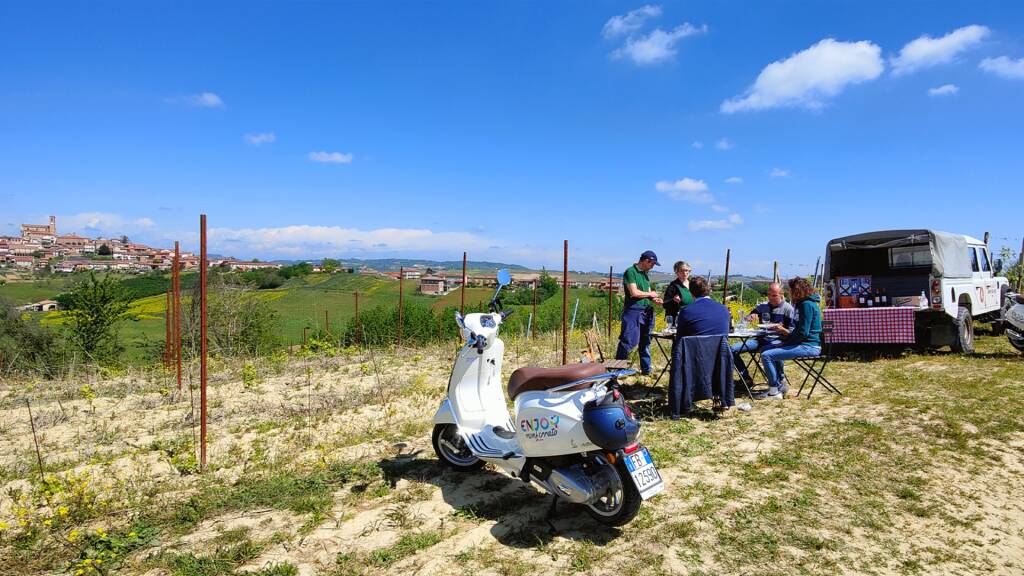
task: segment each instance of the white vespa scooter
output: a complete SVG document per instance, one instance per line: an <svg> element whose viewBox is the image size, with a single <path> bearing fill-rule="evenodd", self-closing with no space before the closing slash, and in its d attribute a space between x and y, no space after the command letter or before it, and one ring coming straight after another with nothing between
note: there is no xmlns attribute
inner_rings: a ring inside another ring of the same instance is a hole
<svg viewBox="0 0 1024 576"><path fill-rule="evenodd" d="M585 505L590 515L607 526L622 526L637 514L642 501L664 490L664 485L647 449L638 443L640 425L620 394L615 378L622 373L608 373L601 364L578 363L554 368L526 367L514 371L508 383L508 396L514 403L514 418L508 413L501 373L504 345L497 332L502 322L513 311L501 311L498 293L512 280L507 270L500 270L497 275L499 284L488 312L455 316L467 344L460 350L448 386L447 395L434 417L433 448L442 462L459 471L472 471L489 462L512 476L537 485L558 499Z"/></svg>

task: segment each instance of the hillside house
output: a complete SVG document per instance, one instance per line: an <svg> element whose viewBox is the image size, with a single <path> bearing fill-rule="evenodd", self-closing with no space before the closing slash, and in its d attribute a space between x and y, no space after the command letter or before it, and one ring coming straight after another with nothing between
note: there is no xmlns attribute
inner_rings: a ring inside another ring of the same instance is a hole
<svg viewBox="0 0 1024 576"><path fill-rule="evenodd" d="M450 289L446 278L442 276L424 276L420 278L419 287L421 293L431 295L445 295Z"/></svg>

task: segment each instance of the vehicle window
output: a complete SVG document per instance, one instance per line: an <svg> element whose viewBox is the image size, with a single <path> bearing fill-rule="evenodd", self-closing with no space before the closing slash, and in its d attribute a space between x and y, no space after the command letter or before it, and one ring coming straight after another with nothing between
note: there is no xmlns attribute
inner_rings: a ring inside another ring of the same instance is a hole
<svg viewBox="0 0 1024 576"><path fill-rule="evenodd" d="M889 249L889 260L890 268L900 268L931 267L932 263L930 246L926 245L919 245L915 246L897 247Z"/></svg>
<svg viewBox="0 0 1024 576"><path fill-rule="evenodd" d="M972 271L976 272L980 271L978 258L977 254L976 249L968 247L968 254L971 261Z"/></svg>
<svg viewBox="0 0 1024 576"><path fill-rule="evenodd" d="M976 248L979 254L979 258L982 271L987 272L991 271L989 256L987 249L981 248Z"/></svg>

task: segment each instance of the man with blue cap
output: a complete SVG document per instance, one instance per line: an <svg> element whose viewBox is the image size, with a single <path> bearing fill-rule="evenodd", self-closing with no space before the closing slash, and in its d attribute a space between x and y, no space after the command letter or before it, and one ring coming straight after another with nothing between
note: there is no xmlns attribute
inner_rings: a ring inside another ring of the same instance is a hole
<svg viewBox="0 0 1024 576"><path fill-rule="evenodd" d="M626 360L633 348L639 346L640 366L642 374L647 375L651 372L650 336L655 318L653 304L663 304L657 291L652 290L648 272L655 266L660 265L654 251L647 250L641 254L639 261L627 269L622 276L625 295L625 305L622 313L620 335L615 359Z"/></svg>

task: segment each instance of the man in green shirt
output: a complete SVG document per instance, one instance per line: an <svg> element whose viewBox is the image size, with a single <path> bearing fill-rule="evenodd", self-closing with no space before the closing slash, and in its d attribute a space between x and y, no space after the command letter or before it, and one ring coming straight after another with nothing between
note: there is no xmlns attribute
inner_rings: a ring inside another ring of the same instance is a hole
<svg viewBox="0 0 1024 576"><path fill-rule="evenodd" d="M654 321L654 304L662 304L662 300L656 291L652 290L648 273L654 266L659 265L656 254L648 249L641 255L639 261L626 270L623 275L623 282L625 294L625 304L622 315L619 341L615 358L621 360L627 359L633 348L639 346L640 366L642 375L649 374L651 369L650 342L650 334Z"/></svg>

